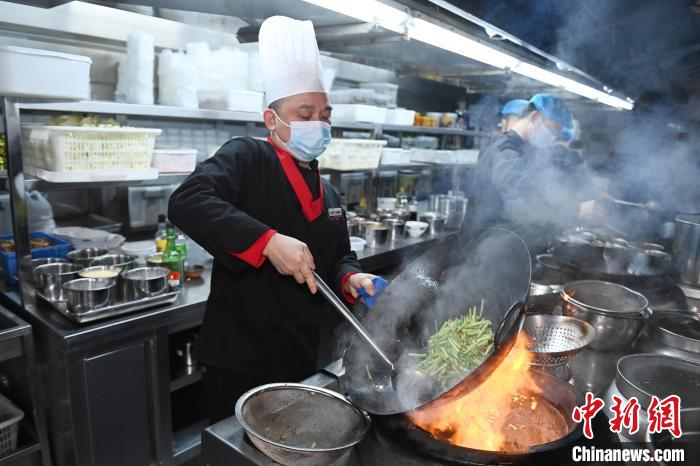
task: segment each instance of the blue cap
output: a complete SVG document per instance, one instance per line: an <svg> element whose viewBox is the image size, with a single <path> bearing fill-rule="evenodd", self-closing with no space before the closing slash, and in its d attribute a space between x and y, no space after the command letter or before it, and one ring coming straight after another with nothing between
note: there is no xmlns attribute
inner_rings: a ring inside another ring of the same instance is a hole
<svg viewBox="0 0 700 466"><path fill-rule="evenodd" d="M511 115L522 116L529 103L527 100L521 99L515 99L506 103L500 112L500 115L503 116Z"/></svg>
<svg viewBox="0 0 700 466"><path fill-rule="evenodd" d="M573 141L575 136L573 130L569 128L563 128L560 132L556 139L560 141L564 141L566 142Z"/></svg>
<svg viewBox="0 0 700 466"><path fill-rule="evenodd" d="M533 105L535 109L543 114L545 118L552 120L560 124L565 128L572 128L572 116L564 102L557 97L550 94L536 94L530 99L529 103Z"/></svg>

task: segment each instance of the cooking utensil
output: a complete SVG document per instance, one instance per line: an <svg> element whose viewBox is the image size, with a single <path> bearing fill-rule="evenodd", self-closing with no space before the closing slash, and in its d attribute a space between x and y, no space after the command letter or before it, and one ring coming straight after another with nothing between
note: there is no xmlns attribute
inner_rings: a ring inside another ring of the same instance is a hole
<svg viewBox="0 0 700 466"><path fill-rule="evenodd" d="M505 452L480 450L456 446L435 437L412 423L406 415L399 414L374 418L382 432L386 432L403 445L407 444L430 457L444 460L435 464L498 465L520 464L524 465L547 464L561 464L547 454L566 447L581 437L582 429L581 424L573 422L570 414L576 406L583 404L583 396L572 386L566 382L550 375L534 370L532 375L541 392L538 396L547 401L561 412L567 424L567 434L554 442L532 446L528 452Z"/></svg>
<svg viewBox="0 0 700 466"><path fill-rule="evenodd" d="M71 262L80 266L85 267L92 265L93 260L98 257L106 255L110 252L106 249L98 248L86 248L84 249L79 249L71 251L67 254L67 259Z"/></svg>
<svg viewBox="0 0 700 466"><path fill-rule="evenodd" d="M504 229L494 228L468 239L459 234L443 238L413 261L385 288L372 309L363 319L362 325L395 364L397 381L393 384L383 361L378 361L374 351L368 351L365 346L354 341L347 350L344 357L346 389L352 402L367 411L376 414L393 414L411 410L438 398L451 398L471 390L482 382L508 354L522 325L526 298L530 283L530 257L526 246L518 236ZM462 380L449 387L437 386L433 378L416 374L415 368L419 361L413 354L425 352L425 346L430 337L448 320L465 314L469 306L480 303L484 299L484 318L489 320L494 338L494 349L483 362Z"/></svg>
<svg viewBox="0 0 700 466"><path fill-rule="evenodd" d="M278 463L285 465L327 465L333 463L364 438L368 431L371 423L370 418L337 393L323 388L300 384L289 384L279 383L260 386L247 392L237 401L235 408L236 417L251 441L260 451Z"/></svg>
<svg viewBox="0 0 700 466"><path fill-rule="evenodd" d="M648 300L643 295L623 286L607 282L592 280L582 280L568 283L562 288L563 310L564 315L586 321L595 328L595 336L590 345L592 349L603 351L613 351L630 347L643 328L646 317L651 315L651 311L648 307Z"/></svg>
<svg viewBox="0 0 700 466"><path fill-rule="evenodd" d="M405 231L405 226L406 224L404 220L396 219L386 221L389 228L388 241L393 242L404 237Z"/></svg>
<svg viewBox="0 0 700 466"><path fill-rule="evenodd" d="M393 371L395 366L389 358L375 342L359 321L330 288L316 272L312 272L318 288L324 296L335 308L352 326L357 333L376 353L387 365Z"/></svg>
<svg viewBox="0 0 700 466"><path fill-rule="evenodd" d="M639 208L639 209L655 211L660 210L661 208L658 202L652 201L645 203L640 203L634 202L613 198L612 199L612 203L622 206Z"/></svg>
<svg viewBox="0 0 700 466"><path fill-rule="evenodd" d="M127 300L134 300L156 296L165 292L168 288L168 282L167 277L169 272L168 269L161 267L142 267L129 270L123 273L122 276L126 284L127 296Z"/></svg>
<svg viewBox="0 0 700 466"><path fill-rule="evenodd" d="M71 280L78 279L78 272L83 268L75 264L69 263L50 263L39 266L34 270L38 278L37 283L37 290L50 301L64 301L63 284Z"/></svg>
<svg viewBox="0 0 700 466"><path fill-rule="evenodd" d="M638 352L668 355L700 362L700 316L694 313L682 310L654 310L645 330L638 340L636 347Z"/></svg>
<svg viewBox="0 0 700 466"><path fill-rule="evenodd" d="M434 212L427 212L420 215L419 218L420 221L428 223L428 234L431 236L435 236L439 234L443 231L446 219L446 216L442 214Z"/></svg>
<svg viewBox="0 0 700 466"><path fill-rule="evenodd" d="M135 264L136 258L135 256L123 254L109 254L93 259L91 265L94 266L113 266L122 268L123 270L127 270L133 268Z"/></svg>
<svg viewBox="0 0 700 466"><path fill-rule="evenodd" d="M673 245L673 253L677 270L678 268L680 282L691 286L700 287L700 214L684 214L676 217L675 239Z"/></svg>
<svg viewBox="0 0 700 466"><path fill-rule="evenodd" d="M63 286L63 291L67 302L71 310L74 314L79 314L103 308L112 304L114 296L113 293L116 283L115 279L87 278L79 278L79 279L68 281Z"/></svg>
<svg viewBox="0 0 700 466"><path fill-rule="evenodd" d="M386 223L378 222L371 222L369 221L362 224L364 230L363 237L367 242L365 247L376 248L383 245L387 242L389 234L389 228Z"/></svg>
<svg viewBox="0 0 700 466"><path fill-rule="evenodd" d="M535 355L530 364L547 366L560 365L567 363L569 359L591 343L595 335L595 329L585 321L569 317L552 315L530 315L525 318L522 330L530 340L529 351Z"/></svg>
<svg viewBox="0 0 700 466"><path fill-rule="evenodd" d="M117 266L105 265L101 265L99 266L94 266L88 267L79 272L79 276L83 278L106 278L115 281L115 286L113 292L113 301L120 302L127 300L127 293L128 293L125 281L121 276L124 270L123 268ZM95 276L95 274L103 274L106 273L111 273L111 277L103 276Z"/></svg>
<svg viewBox="0 0 700 466"><path fill-rule="evenodd" d="M652 458L656 450L676 449L680 449L684 450L684 454L683 461L672 462L657 461L657 466L666 466L686 464L700 464L700 408L684 408L680 410L680 425L682 432L682 438L676 439L667 431L663 431L659 433L647 434L645 441L646 447L651 450Z"/></svg>
<svg viewBox="0 0 700 466"><path fill-rule="evenodd" d="M700 364L679 358L661 355L645 354L631 354L618 359L616 377L604 397L606 410L612 414L613 396L619 396L625 402L635 396L643 412L647 409L651 401L652 395L662 399L669 395L677 395L681 398L683 407L700 407ZM639 416L639 432L633 433L623 427L621 434L633 442L643 443L647 429L647 421L646 416Z"/></svg>

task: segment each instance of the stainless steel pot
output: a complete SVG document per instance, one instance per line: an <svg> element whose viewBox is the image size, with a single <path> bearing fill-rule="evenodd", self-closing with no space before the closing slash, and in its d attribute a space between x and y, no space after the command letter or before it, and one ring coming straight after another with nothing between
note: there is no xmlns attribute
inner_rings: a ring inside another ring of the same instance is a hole
<svg viewBox="0 0 700 466"><path fill-rule="evenodd" d="M82 267L71 263L50 263L39 266L35 269L37 290L50 301L61 301L65 300L63 290L63 284L69 281L79 278L78 274Z"/></svg>
<svg viewBox="0 0 700 466"><path fill-rule="evenodd" d="M563 310L564 315L577 318L588 322L596 329L596 338L590 343L590 348L600 351L615 351L631 347L633 343L640 333L645 323L645 317L651 315L647 298L631 289L612 283L594 280L584 280L568 283L562 288Z"/></svg>
<svg viewBox="0 0 700 466"><path fill-rule="evenodd" d="M349 236L362 236L364 231L363 232L362 224L368 220L363 217L354 217L356 218L349 219L347 224Z"/></svg>
<svg viewBox="0 0 700 466"><path fill-rule="evenodd" d="M236 418L245 430L252 443L263 453L278 463L285 465L312 466L333 464L364 438L370 427L370 418L341 395L330 390L308 385L279 383L260 386L245 393L236 403L235 410Z"/></svg>
<svg viewBox="0 0 700 466"><path fill-rule="evenodd" d="M33 270L42 265L53 263L66 263L67 261L66 259L60 258L35 258L37 259L32 259L31 264Z"/></svg>
<svg viewBox="0 0 700 466"><path fill-rule="evenodd" d="M387 242L389 233L389 228L386 223L369 221L363 223L362 226L364 230L363 237L367 242L366 247L372 248L376 248L383 245Z"/></svg>
<svg viewBox="0 0 700 466"><path fill-rule="evenodd" d="M544 284L532 282L530 286L530 292L528 300L527 309L528 313L545 314L550 314L554 312L554 308L561 302L561 296L560 294L562 287L561 285L551 284Z"/></svg>
<svg viewBox="0 0 700 466"><path fill-rule="evenodd" d="M700 384L700 364L679 358L667 356L650 354L631 354L618 359L615 379L611 384L604 396L606 410L608 415L612 417L613 396L618 396L625 402L632 397L636 398L640 405L642 413L647 410L653 395L662 398L672 393L680 396L684 407L700 407L700 398L697 391ZM639 415L639 430L633 434L623 427L622 436L636 443L644 443L647 426L647 416Z"/></svg>
<svg viewBox="0 0 700 466"><path fill-rule="evenodd" d="M124 270L122 267L107 265L100 265L86 268L79 272L79 276L82 278L101 279L111 279L116 283L113 292L113 302L121 302L127 300L127 293L126 284L121 275Z"/></svg>
<svg viewBox="0 0 700 466"><path fill-rule="evenodd" d="M124 270L134 268L136 259L136 257L131 255L121 254L109 254L97 258L92 261L91 266L109 266L118 267Z"/></svg>
<svg viewBox="0 0 700 466"><path fill-rule="evenodd" d="M110 252L106 249L98 248L86 248L84 249L79 249L69 252L67 255L68 260L73 263L81 266L86 267L90 266L95 258L103 256L108 254Z"/></svg>
<svg viewBox="0 0 700 466"><path fill-rule="evenodd" d="M67 302L72 312L76 314L80 314L94 310L103 308L113 304L114 297L113 293L116 283L115 279L83 278L69 281L63 285L63 291Z"/></svg>
<svg viewBox="0 0 700 466"><path fill-rule="evenodd" d="M676 217L675 239L673 246L673 253L675 260L675 264L678 270L680 282L691 286L700 287L700 214L683 214Z"/></svg>
<svg viewBox="0 0 700 466"><path fill-rule="evenodd" d="M637 352L667 355L692 360L700 363L700 316L694 313L682 310L655 310L648 322L648 324L638 340L635 347Z"/></svg>
<svg viewBox="0 0 700 466"><path fill-rule="evenodd" d="M162 267L162 253L158 253L151 255L147 256L146 261L148 267Z"/></svg>
<svg viewBox="0 0 700 466"><path fill-rule="evenodd" d="M142 267L126 271L121 275L126 284L126 295L128 300L136 300L159 295L165 292L168 288L168 269L161 267Z"/></svg>
<svg viewBox="0 0 700 466"><path fill-rule="evenodd" d="M389 228L388 241L393 242L404 237L405 231L405 221L398 219L393 219L386 222Z"/></svg>
<svg viewBox="0 0 700 466"><path fill-rule="evenodd" d="M419 220L428 223L428 235L435 236L442 233L445 224L446 216L442 214L435 212L427 212L420 215Z"/></svg>

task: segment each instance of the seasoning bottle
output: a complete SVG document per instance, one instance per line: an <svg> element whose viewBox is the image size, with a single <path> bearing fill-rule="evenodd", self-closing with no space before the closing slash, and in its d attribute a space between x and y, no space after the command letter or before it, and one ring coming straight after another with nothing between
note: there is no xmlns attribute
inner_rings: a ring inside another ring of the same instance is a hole
<svg viewBox="0 0 700 466"><path fill-rule="evenodd" d="M172 289L177 289L182 286L184 274L184 262L182 256L177 248L176 241L176 235L174 227L171 225L167 225L167 233L166 246L162 256L162 262L163 266L169 269L168 282Z"/></svg>
<svg viewBox="0 0 700 466"><path fill-rule="evenodd" d="M176 247L182 257L183 263L186 266L188 263L188 255L187 236L183 233L176 229Z"/></svg>
<svg viewBox="0 0 700 466"><path fill-rule="evenodd" d="M158 227L155 235L156 251L162 253L165 249L167 240L166 221L166 217L163 213L158 216Z"/></svg>
<svg viewBox="0 0 700 466"><path fill-rule="evenodd" d="M418 219L418 203L415 194L411 197L411 201L408 206L409 215L409 219L412 221L417 221Z"/></svg>

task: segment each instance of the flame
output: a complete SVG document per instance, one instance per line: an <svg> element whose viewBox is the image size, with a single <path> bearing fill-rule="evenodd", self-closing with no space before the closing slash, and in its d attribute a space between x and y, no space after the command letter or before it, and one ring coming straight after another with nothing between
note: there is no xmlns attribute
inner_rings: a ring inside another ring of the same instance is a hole
<svg viewBox="0 0 700 466"><path fill-rule="evenodd" d="M436 438L446 440L453 444L465 447L491 451L505 451L507 446L512 447L512 442L508 441L508 437L526 426L514 420L515 416L511 416L515 407L525 407L532 411L533 417L539 405L542 410L544 402L537 396L541 391L529 371L533 354L527 351L529 340L522 332L507 357L482 384L462 397L440 405L427 406L408 414L414 424L430 433Z"/></svg>

